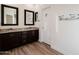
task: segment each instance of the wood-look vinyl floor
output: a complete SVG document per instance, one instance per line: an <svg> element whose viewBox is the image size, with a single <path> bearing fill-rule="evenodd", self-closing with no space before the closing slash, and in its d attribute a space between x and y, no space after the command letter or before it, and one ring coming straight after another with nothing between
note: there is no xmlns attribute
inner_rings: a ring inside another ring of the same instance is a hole
<svg viewBox="0 0 79 59"><path fill-rule="evenodd" d="M3 52L5 51L1 51L2 54L0 55L62 55L62 54L55 50L50 48L51 47L47 44L42 42L36 42L28 44L27 44L13 49L8 51Z"/></svg>

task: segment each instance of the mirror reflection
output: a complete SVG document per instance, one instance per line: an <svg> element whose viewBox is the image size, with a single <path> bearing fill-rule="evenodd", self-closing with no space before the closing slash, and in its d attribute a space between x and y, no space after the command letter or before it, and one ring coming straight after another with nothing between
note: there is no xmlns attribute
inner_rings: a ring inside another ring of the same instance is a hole
<svg viewBox="0 0 79 59"><path fill-rule="evenodd" d="M7 8L5 6L4 11L4 24L16 24L16 10L15 9Z"/></svg>

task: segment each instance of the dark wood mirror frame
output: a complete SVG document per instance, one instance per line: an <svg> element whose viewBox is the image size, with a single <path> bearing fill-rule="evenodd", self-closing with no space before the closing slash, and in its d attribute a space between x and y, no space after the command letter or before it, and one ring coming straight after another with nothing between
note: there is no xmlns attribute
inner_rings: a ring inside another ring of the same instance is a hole
<svg viewBox="0 0 79 59"><path fill-rule="evenodd" d="M37 21L38 17L38 12L35 12L35 23Z"/></svg>
<svg viewBox="0 0 79 59"><path fill-rule="evenodd" d="M1 25L4 26L11 26L18 25L18 8L16 7L10 6L3 4L1 4ZM11 8L16 10L16 24L4 24L4 7Z"/></svg>
<svg viewBox="0 0 79 59"><path fill-rule="evenodd" d="M26 10L24 10L24 25L34 25L34 11ZM27 13L26 12L32 13L31 17L32 15L32 24L28 23L30 24L25 23L27 22L27 18L26 20L27 16L26 18Z"/></svg>

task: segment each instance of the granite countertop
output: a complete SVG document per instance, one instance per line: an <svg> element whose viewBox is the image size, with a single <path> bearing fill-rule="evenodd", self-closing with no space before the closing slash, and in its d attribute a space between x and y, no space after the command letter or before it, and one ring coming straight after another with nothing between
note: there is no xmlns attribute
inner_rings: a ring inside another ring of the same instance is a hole
<svg viewBox="0 0 79 59"><path fill-rule="evenodd" d="M13 32L25 31L36 30L39 28L37 27L29 27L27 28L14 28L4 29L0 29L0 34L6 33Z"/></svg>

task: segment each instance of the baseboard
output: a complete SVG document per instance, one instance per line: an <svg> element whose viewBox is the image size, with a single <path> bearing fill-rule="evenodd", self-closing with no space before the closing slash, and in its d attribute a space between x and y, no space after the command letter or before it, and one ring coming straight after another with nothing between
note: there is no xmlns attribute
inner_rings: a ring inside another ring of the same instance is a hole
<svg viewBox="0 0 79 59"><path fill-rule="evenodd" d="M58 51L60 50L52 46L50 47L55 50L61 54L61 55L65 55L60 51Z"/></svg>
<svg viewBox="0 0 79 59"><path fill-rule="evenodd" d="M65 55L62 53L57 49L51 45L42 41L38 41L50 48L54 50L58 53L60 54L58 55Z"/></svg>

